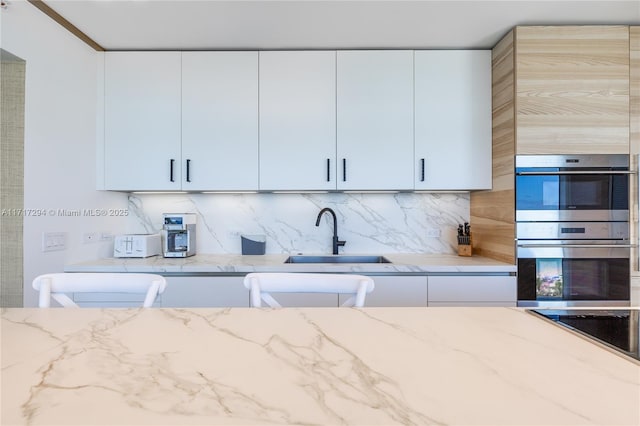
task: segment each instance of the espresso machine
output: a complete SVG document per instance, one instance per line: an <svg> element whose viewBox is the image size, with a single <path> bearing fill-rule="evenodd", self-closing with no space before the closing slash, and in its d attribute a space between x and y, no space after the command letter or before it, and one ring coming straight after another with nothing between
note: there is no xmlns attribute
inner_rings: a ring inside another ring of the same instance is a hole
<svg viewBox="0 0 640 426"><path fill-rule="evenodd" d="M163 239L164 257L186 257L195 255L196 239L196 215L188 213L165 213L163 216Z"/></svg>

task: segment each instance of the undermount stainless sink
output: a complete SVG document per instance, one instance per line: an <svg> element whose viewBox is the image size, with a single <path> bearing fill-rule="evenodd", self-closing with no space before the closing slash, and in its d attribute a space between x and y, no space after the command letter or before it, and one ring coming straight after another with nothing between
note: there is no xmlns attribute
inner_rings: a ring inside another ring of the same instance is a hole
<svg viewBox="0 0 640 426"><path fill-rule="evenodd" d="M391 263L385 256L365 255L295 255L287 258L284 263L326 263L330 264L335 263Z"/></svg>

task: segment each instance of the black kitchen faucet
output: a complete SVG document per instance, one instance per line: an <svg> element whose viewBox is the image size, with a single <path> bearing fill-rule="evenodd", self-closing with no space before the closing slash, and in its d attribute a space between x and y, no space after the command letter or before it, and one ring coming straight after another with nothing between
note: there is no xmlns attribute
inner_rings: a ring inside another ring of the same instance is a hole
<svg viewBox="0 0 640 426"><path fill-rule="evenodd" d="M333 218L333 241L332 239L333 247L333 254L336 255L338 254L338 248L345 245L347 241L339 241L337 234L337 218L335 212L330 208L323 208L318 214L316 222L316 226L319 226L322 215L326 212L330 213Z"/></svg>

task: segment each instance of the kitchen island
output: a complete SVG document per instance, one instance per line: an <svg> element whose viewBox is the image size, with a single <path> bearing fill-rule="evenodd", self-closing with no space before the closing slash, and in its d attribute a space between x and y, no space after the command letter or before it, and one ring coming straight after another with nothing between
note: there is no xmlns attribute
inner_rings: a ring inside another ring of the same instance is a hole
<svg viewBox="0 0 640 426"><path fill-rule="evenodd" d="M1 423L38 425L283 424L446 424L565 425L569 424L640 425L640 365L517 308L316 308L262 309L246 308L212 309L51 309L3 309L1 329L2 367Z"/></svg>

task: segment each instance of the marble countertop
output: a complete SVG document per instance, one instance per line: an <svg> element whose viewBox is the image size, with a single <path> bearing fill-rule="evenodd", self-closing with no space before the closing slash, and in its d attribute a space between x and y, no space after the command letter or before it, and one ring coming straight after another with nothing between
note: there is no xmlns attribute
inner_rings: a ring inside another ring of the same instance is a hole
<svg viewBox="0 0 640 426"><path fill-rule="evenodd" d="M478 256L464 257L453 255L395 254L383 254L393 263L357 264L284 264L288 254L260 255L243 255L199 254L188 258L167 258L156 256L142 259L138 258L108 258L68 265L63 269L67 272L123 272L203 274L244 274L252 272L339 272L396 274L409 273L515 273L517 266Z"/></svg>
<svg viewBox="0 0 640 426"><path fill-rule="evenodd" d="M640 425L640 365L517 308L315 308L263 309L243 308L215 309L52 309L2 309L1 314L1 425L78 425L299 424L348 425L397 424L567 425L571 424Z"/></svg>

